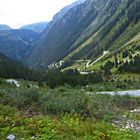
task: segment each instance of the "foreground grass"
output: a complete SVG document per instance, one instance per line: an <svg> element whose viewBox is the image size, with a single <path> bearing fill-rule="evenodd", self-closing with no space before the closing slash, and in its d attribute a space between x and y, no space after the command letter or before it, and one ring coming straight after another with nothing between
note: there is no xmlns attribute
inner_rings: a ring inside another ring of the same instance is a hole
<svg viewBox="0 0 140 140"><path fill-rule="evenodd" d="M37 89L35 88L25 88L27 87L16 88L13 86L4 85L0 87L0 136L1 140L5 140L9 134L14 134L18 140L24 139L29 140L33 137L36 137L37 140L139 140L140 134L133 130L127 129L123 129L120 127L112 124L114 120L121 120L123 115L126 115L128 119L131 119L139 122L139 114L135 114L129 115L129 111L136 108L140 108L140 97L132 97L128 95L123 96L117 95L113 96L109 95L98 95L94 92L100 87L96 85L89 87L80 87L72 88L68 86L51 89L45 87ZM106 85L102 85L103 90ZM88 93L92 91L92 95Z"/></svg>
<svg viewBox="0 0 140 140"><path fill-rule="evenodd" d="M112 126L112 124L108 122L102 121L93 122L93 120L89 118L88 118L84 120L78 115L74 115L68 114L57 116L52 116L42 115L29 117L29 116L24 115L16 110L8 107L9 106L0 106L1 109L0 114L0 134L1 140L5 140L6 136L11 133L15 135L18 140L22 139L23 138L27 140L31 140L31 137L36 137L37 140L121 140L139 140L140 134L135 132L131 130L122 130L121 131L119 127ZM5 110L8 111L6 115Z"/></svg>

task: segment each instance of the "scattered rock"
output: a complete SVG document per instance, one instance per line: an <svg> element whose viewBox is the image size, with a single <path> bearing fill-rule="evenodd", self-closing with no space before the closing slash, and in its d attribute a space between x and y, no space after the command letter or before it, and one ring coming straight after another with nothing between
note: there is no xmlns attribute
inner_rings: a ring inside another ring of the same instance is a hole
<svg viewBox="0 0 140 140"><path fill-rule="evenodd" d="M87 95L93 95L93 92L86 92Z"/></svg>
<svg viewBox="0 0 140 140"><path fill-rule="evenodd" d="M130 113L140 113L140 109L133 109L135 110L130 110Z"/></svg>
<svg viewBox="0 0 140 140"><path fill-rule="evenodd" d="M35 136L32 136L31 139L35 139Z"/></svg>
<svg viewBox="0 0 140 140"><path fill-rule="evenodd" d="M16 140L16 137L14 135L10 134L7 138L7 140Z"/></svg>
<svg viewBox="0 0 140 140"><path fill-rule="evenodd" d="M19 82L13 79L7 79L6 82L14 85L17 87L21 87L20 86Z"/></svg>
<svg viewBox="0 0 140 140"><path fill-rule="evenodd" d="M135 131L140 132L140 125L136 124L138 123L133 120L128 120L126 123L125 129L133 129Z"/></svg>
<svg viewBox="0 0 140 140"><path fill-rule="evenodd" d="M123 115L123 118L126 118L127 116L128 115Z"/></svg>
<svg viewBox="0 0 140 140"><path fill-rule="evenodd" d="M116 125L120 127L122 129L120 130L130 129L134 130L136 132L140 132L140 124L134 120L131 120L127 118L128 116L127 115L123 115L122 118L123 119L115 120L113 121L113 125ZM140 113L140 109L132 109L134 110L130 110L128 114L129 116L130 114L133 115L138 113L139 114Z"/></svg>
<svg viewBox="0 0 140 140"><path fill-rule="evenodd" d="M30 88L34 88L39 89L39 86L38 85L28 84L27 87Z"/></svg>

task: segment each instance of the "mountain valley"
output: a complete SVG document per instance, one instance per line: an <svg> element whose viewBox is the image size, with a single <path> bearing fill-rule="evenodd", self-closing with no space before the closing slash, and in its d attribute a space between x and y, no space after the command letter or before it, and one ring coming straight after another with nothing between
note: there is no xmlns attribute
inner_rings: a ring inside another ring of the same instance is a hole
<svg viewBox="0 0 140 140"><path fill-rule="evenodd" d="M140 0L78 0L73 3L65 7L56 14L51 21L39 22L22 26L18 29L14 29L4 24L0 24L0 140L29 140L33 139L38 140L139 140L140 136Z"/></svg>

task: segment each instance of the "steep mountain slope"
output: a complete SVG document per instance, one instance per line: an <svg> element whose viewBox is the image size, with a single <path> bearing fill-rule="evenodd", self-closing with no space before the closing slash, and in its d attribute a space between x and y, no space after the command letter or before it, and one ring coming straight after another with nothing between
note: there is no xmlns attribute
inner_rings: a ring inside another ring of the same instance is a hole
<svg viewBox="0 0 140 140"><path fill-rule="evenodd" d="M2 24L0 24L0 31L5 30L11 30L11 29L8 25Z"/></svg>
<svg viewBox="0 0 140 140"><path fill-rule="evenodd" d="M132 70L131 70L129 69L133 67L133 72L138 72L139 66L139 61L138 61L140 57L140 33L137 34L137 35L132 38L122 46L117 49L115 49L110 51L102 52L104 53L96 57L92 60L80 60L76 61L71 65L63 69L64 72L64 70L73 69L79 69L81 71L97 71L102 70L103 67L109 62L111 62L113 65L113 67L109 70L113 73L115 73L121 70L121 71L132 72ZM138 64L134 66L135 59ZM126 67L126 64L128 64L128 67ZM130 66L132 65L132 67ZM125 69L124 67L125 65Z"/></svg>
<svg viewBox="0 0 140 140"><path fill-rule="evenodd" d="M88 26L91 21L95 18L97 14L96 10L93 9L95 8L89 8L86 10L86 14L84 11L87 7L87 6L92 7L92 5L86 5L82 3L82 4L77 5L68 10L68 12L54 23L52 20L52 25L47 32L45 38L41 40L37 47L32 53L30 58L28 62L34 67L39 67L37 68L43 67L53 62L54 61L58 61L59 59L64 57L64 55L67 55L71 46L76 40L76 39ZM40 59L36 59L36 55L38 58ZM42 52L42 55L39 54ZM59 54L59 58L58 56ZM47 55L47 59L46 57Z"/></svg>
<svg viewBox="0 0 140 140"><path fill-rule="evenodd" d="M105 72L109 71L116 74L121 74L125 75L123 76L124 78L127 74L128 72L128 76L131 76L132 73L140 73L140 33L135 36L135 37L130 40L125 44L119 48L109 53L105 56L99 61L98 61L93 65L92 65L85 70L89 70L100 71L98 70L107 71Z"/></svg>
<svg viewBox="0 0 140 140"><path fill-rule="evenodd" d="M0 77L5 78L21 78L30 80L34 78L34 74L36 74L31 70L27 68L22 64L16 61L14 61L10 59L1 53L0 54Z"/></svg>
<svg viewBox="0 0 140 140"><path fill-rule="evenodd" d="M85 31L81 35L77 40L74 45L74 47L77 46L75 50L68 56L67 56L65 60L72 59L78 59L82 57L89 58L91 59L99 55L105 50L109 50L111 51L116 49L122 46L123 45L138 33L140 32L140 21L139 23L140 15L140 10L139 5L140 7L140 2L139 0L133 1L134 0L121 1L123 0L118 1L114 0L115 1L110 0L99 14L97 17Z"/></svg>
<svg viewBox="0 0 140 140"><path fill-rule="evenodd" d="M33 52L31 54L28 62L32 67L37 68L41 68L45 69L50 63L61 61L59 60L64 60L66 65L69 65L74 62L78 59L93 59L99 55L103 53L103 51L108 50L112 51L120 47L124 44L130 39L140 32L140 1L138 0L97 0L87 0L86 2L75 6L70 9L46 31L46 35L40 42Z"/></svg>
<svg viewBox="0 0 140 140"><path fill-rule="evenodd" d="M27 25L22 26L21 29L24 29L31 30L35 32L40 33L47 27L48 23L49 22L38 22L40 23L35 23Z"/></svg>
<svg viewBox="0 0 140 140"><path fill-rule="evenodd" d="M55 22L60 19L72 8L76 6L85 2L87 0L77 0L77 1L72 3L72 4L65 7L61 10L60 9L60 13L59 11L53 18L53 21L51 22Z"/></svg>
<svg viewBox="0 0 140 140"><path fill-rule="evenodd" d="M11 29L13 30L8 30L0 31L0 52L4 53L7 56L13 59L24 62L25 64L26 62L26 58L27 60L30 53L35 45L36 41L39 40L40 34L37 33L29 30L21 29L15 30Z"/></svg>

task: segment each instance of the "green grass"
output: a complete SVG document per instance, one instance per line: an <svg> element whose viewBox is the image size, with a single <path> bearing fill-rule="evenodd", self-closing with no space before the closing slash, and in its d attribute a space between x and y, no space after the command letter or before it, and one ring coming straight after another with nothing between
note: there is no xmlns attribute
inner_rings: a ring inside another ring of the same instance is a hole
<svg viewBox="0 0 140 140"><path fill-rule="evenodd" d="M5 140L9 134L14 134L18 140L23 139L30 140L32 136L35 136L37 140L121 140L139 140L140 134L128 129L120 131L120 127L112 125L112 121L119 119L125 114L129 114L129 110L140 107L139 97L123 96L100 95L96 94L95 95L96 91L102 91L123 90L119 87L116 87L117 83L111 82L97 84L84 87L77 87L73 88L67 85L63 86L53 89L46 87L40 87L39 89L33 88L28 88L25 86L20 87L22 88L17 88L11 85L2 83L0 86L0 134L1 140ZM135 115L128 115L128 119L132 119L139 122L139 116L134 114ZM21 80L20 83L27 85L31 83L36 85L36 83ZM132 83L128 83L127 88L131 85L135 88L137 82L132 81ZM121 75L117 75L118 78L122 78ZM128 77L130 76L126 74Z"/></svg>
<svg viewBox="0 0 140 140"><path fill-rule="evenodd" d="M62 70L63 71L71 69L80 69L78 70L83 71L85 66L86 66L87 61L82 60L84 61L82 61L81 59L81 62L77 62L77 61L73 63L75 64L70 65L72 66L67 67ZM80 60L79 59L79 61L80 61Z"/></svg>
<svg viewBox="0 0 140 140"><path fill-rule="evenodd" d="M114 53L118 52L117 53L118 55L118 59L119 61L124 60L122 57L122 51L127 50L131 53L129 54L132 54L133 58L136 54L140 54L140 52L136 50L134 50L134 46L138 45L136 46L140 45L140 38L139 34L132 39L133 41L123 46L116 50L111 52L108 54L103 58L92 66L87 69L89 70L93 70L97 71L100 70L100 67L105 65L105 63L109 60L113 62L114 60ZM116 73L117 71L118 70L114 67L112 70L113 73ZM129 57L128 57L126 58L125 59L125 60L129 60Z"/></svg>
<svg viewBox="0 0 140 140"><path fill-rule="evenodd" d="M32 136L35 136L37 140L104 140L108 139L115 140L121 140L119 139L126 140L139 140L139 138L140 134L134 132L130 130L125 130L121 131L118 127L113 126L109 123L102 121L94 123L93 123L92 119L89 119L83 120L77 115L74 116L69 114L70 115L66 114L62 116L57 117L53 116L42 116L44 115L38 116L34 116L30 119L27 115L23 116L18 112L20 114L15 113L16 110L12 110L12 108L0 106L0 108L7 109L9 110L9 113L6 119L1 113L0 116L0 121L3 123L0 123L0 132L1 140L5 140L6 136L10 133L15 134L16 138L20 140L22 138L27 139L25 140L30 140Z"/></svg>
<svg viewBox="0 0 140 140"><path fill-rule="evenodd" d="M94 34L82 44L68 55L62 60L65 61L66 61L72 58L73 57L83 49L89 45L96 37L98 34L98 32L97 32Z"/></svg>

